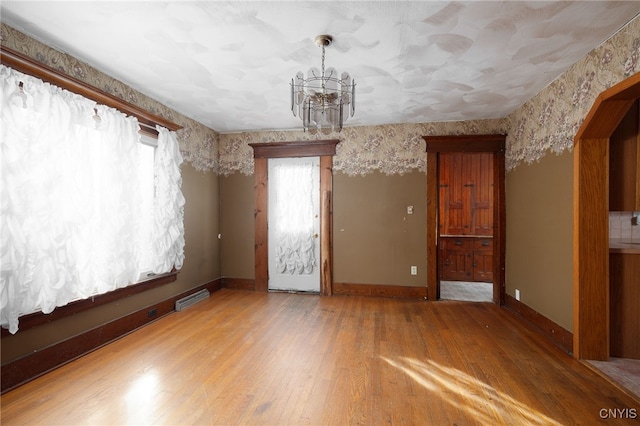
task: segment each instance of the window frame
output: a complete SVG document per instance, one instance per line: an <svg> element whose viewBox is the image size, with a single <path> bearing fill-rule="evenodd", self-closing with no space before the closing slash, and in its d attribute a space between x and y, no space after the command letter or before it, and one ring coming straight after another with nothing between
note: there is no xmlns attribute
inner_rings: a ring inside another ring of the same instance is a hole
<svg viewBox="0 0 640 426"><path fill-rule="evenodd" d="M147 111L57 70L34 60L18 52L3 45L0 57L0 63L22 73L33 76L69 91L83 96L98 103L118 110L126 114L137 118L143 135L157 140L158 131L154 128L158 125L172 131L177 131L182 127L168 120ZM84 299L71 302L64 306L58 307L50 314L45 314L40 311L20 316L20 331L22 331L102 305L109 303L176 281L178 272L174 267L172 271L154 276L140 277L139 281L132 283L126 287ZM1 337L10 335L8 329L1 328Z"/></svg>

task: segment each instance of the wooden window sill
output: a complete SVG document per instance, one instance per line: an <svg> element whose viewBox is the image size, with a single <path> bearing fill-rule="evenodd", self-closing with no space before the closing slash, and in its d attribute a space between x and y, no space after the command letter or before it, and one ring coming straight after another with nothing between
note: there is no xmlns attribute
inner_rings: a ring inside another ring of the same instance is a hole
<svg viewBox="0 0 640 426"><path fill-rule="evenodd" d="M45 314L41 312L36 312L19 317L19 331L23 331L38 326L49 323L62 318L73 315L86 310L109 303L176 281L177 277L178 271L174 270L171 272L154 277L132 285L99 295L93 296L87 299L78 300L61 307L57 307L54 311L49 314ZM1 335L3 337L11 335L7 329L2 328Z"/></svg>

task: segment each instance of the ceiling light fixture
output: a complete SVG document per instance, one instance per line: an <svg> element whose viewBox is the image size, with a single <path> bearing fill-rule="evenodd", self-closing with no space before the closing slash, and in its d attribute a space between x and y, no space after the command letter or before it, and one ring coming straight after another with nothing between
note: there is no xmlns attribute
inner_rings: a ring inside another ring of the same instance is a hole
<svg viewBox="0 0 640 426"><path fill-rule="evenodd" d="M291 108L294 116L299 116L302 120L304 130L314 134L318 132L328 134L332 131L341 131L344 123L349 117L354 115L355 109L355 83L346 71L342 73L341 78L337 78L338 74L334 68L325 69L325 48L332 43L333 39L330 35L320 35L315 38L316 45L322 48L322 67L319 71L315 66L309 70L306 79L302 71L298 72L291 82Z"/></svg>

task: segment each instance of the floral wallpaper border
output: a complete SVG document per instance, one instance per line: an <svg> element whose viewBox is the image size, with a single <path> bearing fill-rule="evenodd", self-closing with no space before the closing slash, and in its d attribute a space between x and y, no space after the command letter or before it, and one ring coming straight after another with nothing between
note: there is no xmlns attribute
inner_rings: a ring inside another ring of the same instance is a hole
<svg viewBox="0 0 640 426"><path fill-rule="evenodd" d="M181 153L184 160L190 163L196 170L217 172L219 168L218 143L218 133L198 122L180 114L159 102L148 97L117 80L104 74L85 63L67 54L59 52L5 24L0 22L0 44L17 51L37 61L93 86L159 116L168 119L183 127L177 133Z"/></svg>
<svg viewBox="0 0 640 426"><path fill-rule="evenodd" d="M248 175L253 174L253 153L249 143L336 138L341 140L334 158L334 169L350 175L365 175L376 170L389 175L406 173L413 170L426 171L425 144L422 135L492 134L507 134L506 168L511 171L521 165L538 161L549 153L560 153L573 148L573 139L599 93L640 71L640 16L636 18L604 43L593 50L538 94L507 117L502 119L389 125L345 128L342 132L325 135L313 135L299 131L271 131L225 134L220 134L193 120L180 114L72 57L49 47L4 24L0 25L0 43L151 112L171 120L184 127L177 132L182 155L195 169L225 175L238 172Z"/></svg>
<svg viewBox="0 0 640 426"><path fill-rule="evenodd" d="M250 132L220 135L220 174L227 175L237 172L247 175L253 174L253 151L249 143L260 143L310 140L319 139L340 139L333 162L334 169L349 175L365 175L374 171L379 171L387 175L402 174L415 170L426 171L426 146L423 136L434 135L491 134L504 134L506 130L506 120L478 120L474 121L387 125L344 128L342 132L325 135L313 135L301 131Z"/></svg>
<svg viewBox="0 0 640 426"><path fill-rule="evenodd" d="M640 71L638 60L640 53L640 17L637 17L621 30L601 45L594 49L543 90L507 117L509 124L507 141L506 166L507 170L511 170L524 163L528 164L538 161L549 152L558 154L573 148L573 140L598 95L607 89Z"/></svg>

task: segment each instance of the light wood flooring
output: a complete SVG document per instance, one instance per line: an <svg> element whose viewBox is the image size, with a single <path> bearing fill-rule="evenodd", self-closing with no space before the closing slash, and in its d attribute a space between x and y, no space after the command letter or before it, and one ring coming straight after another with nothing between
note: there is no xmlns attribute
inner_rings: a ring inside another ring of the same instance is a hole
<svg viewBox="0 0 640 426"><path fill-rule="evenodd" d="M396 424L419 425L481 425L630 424L628 419L602 418L603 410L640 410L640 404L583 364L543 340L509 312L492 304L447 301L433 302L366 297L301 295L284 293L266 293L224 289L186 310L174 313L0 397L2 424L109 425L140 424L283 425L287 424L366 425Z"/></svg>

